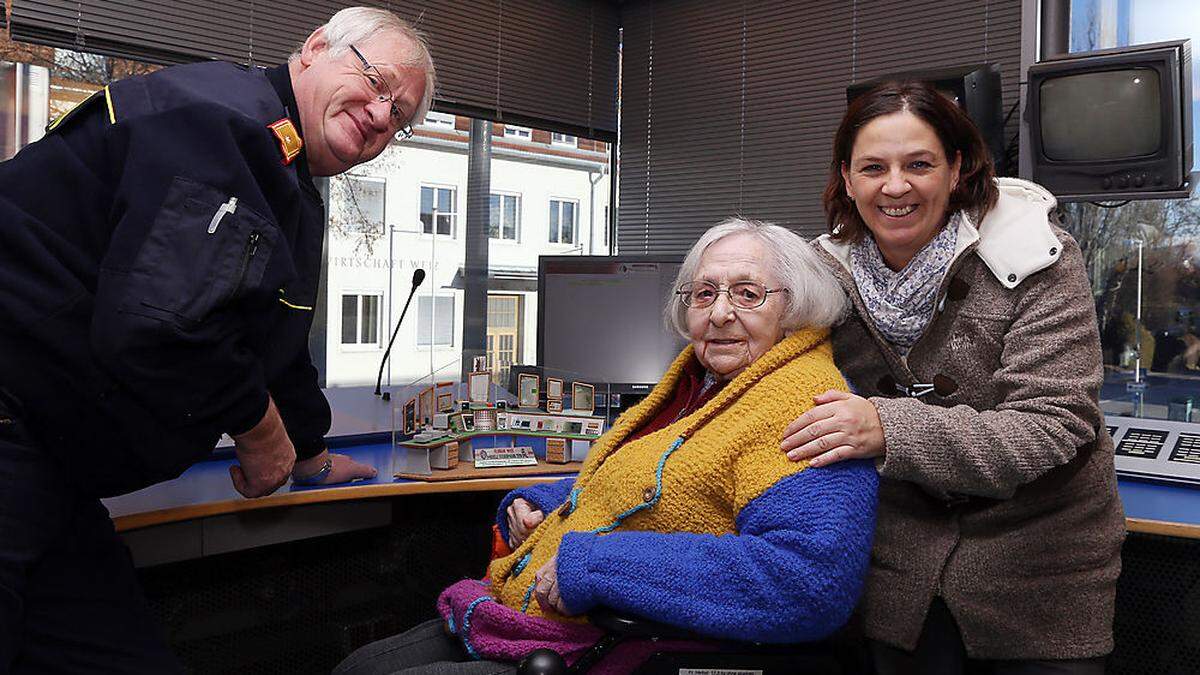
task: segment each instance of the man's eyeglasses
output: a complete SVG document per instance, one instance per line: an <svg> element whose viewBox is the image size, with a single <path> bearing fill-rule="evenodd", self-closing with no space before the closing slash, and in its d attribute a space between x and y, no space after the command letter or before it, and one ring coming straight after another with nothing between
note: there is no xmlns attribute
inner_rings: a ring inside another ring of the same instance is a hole
<svg viewBox="0 0 1200 675"><path fill-rule="evenodd" d="M711 306L722 292L727 294L732 305L741 309L754 309L764 305L770 293L787 292L787 288L773 289L767 289L763 285L753 282L739 282L731 285L726 289L706 281L684 283L675 291L685 306L692 308L702 309Z"/></svg>
<svg viewBox="0 0 1200 675"><path fill-rule="evenodd" d="M400 128L397 135L402 141L412 137L413 133L411 126L407 124L408 116L395 101L394 96L387 86L386 81L376 66L372 65L352 43L349 48L360 61L363 67L360 73L364 76L375 93L379 102L387 102L390 107L390 115L393 126Z"/></svg>

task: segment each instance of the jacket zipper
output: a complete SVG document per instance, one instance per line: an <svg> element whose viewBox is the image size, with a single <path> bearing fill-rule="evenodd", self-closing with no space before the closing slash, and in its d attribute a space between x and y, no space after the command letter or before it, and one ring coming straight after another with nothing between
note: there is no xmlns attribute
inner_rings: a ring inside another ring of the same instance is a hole
<svg viewBox="0 0 1200 675"><path fill-rule="evenodd" d="M230 291L225 295L225 300L228 300L235 296L242 284L249 266L256 254L261 234L258 230L254 230L250 234L244 249L236 281Z"/></svg>

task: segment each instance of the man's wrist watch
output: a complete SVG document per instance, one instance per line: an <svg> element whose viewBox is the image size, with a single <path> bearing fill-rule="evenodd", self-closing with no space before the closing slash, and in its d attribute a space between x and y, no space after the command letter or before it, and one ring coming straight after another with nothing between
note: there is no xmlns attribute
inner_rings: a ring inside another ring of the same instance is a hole
<svg viewBox="0 0 1200 675"><path fill-rule="evenodd" d="M315 485L323 483L332 471L333 465L332 455L328 455L320 469L316 472L307 476L297 476L293 474L292 480L293 484L300 485Z"/></svg>

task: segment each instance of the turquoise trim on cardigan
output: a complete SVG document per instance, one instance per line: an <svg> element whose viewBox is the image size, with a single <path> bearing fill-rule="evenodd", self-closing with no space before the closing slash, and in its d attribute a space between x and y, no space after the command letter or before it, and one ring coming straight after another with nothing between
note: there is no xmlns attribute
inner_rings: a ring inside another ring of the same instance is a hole
<svg viewBox="0 0 1200 675"><path fill-rule="evenodd" d="M534 591L537 583L535 578L535 581L531 582L525 592L522 603L521 612L523 613L527 612Z"/></svg>
<svg viewBox="0 0 1200 675"><path fill-rule="evenodd" d="M527 566L532 557L532 553L526 553L518 562L514 567L510 574L513 576L519 575Z"/></svg>
<svg viewBox="0 0 1200 675"><path fill-rule="evenodd" d="M481 658L475 649L470 643L469 633L470 629L470 616L478 605L486 601L492 601L495 599L490 596L483 596L476 599L470 603L464 612L462 622L462 629L461 640L466 650L473 660L481 660Z"/></svg>
<svg viewBox="0 0 1200 675"><path fill-rule="evenodd" d="M623 520L638 512L655 506L660 500L663 488L663 470L667 459L672 454L684 443L686 437L680 435L661 456L655 471L656 483L655 492L652 499L641 503L616 516L612 523L591 530L592 533L601 534L608 533L618 528Z"/></svg>

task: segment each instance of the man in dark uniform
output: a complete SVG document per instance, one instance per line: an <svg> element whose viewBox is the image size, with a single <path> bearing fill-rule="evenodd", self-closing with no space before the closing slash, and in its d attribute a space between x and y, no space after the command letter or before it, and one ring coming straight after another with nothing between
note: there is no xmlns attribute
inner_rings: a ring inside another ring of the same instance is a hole
<svg viewBox="0 0 1200 675"><path fill-rule="evenodd" d="M323 240L323 205L311 177L334 175L377 156L398 132L423 118L433 92L433 66L423 40L407 24L383 10L351 7L314 32L286 65L267 70L214 63L181 66L114 83L54 124L46 137L0 166L0 672L174 672L180 669L147 613L132 567L100 500L174 477L209 453L222 433L232 435L239 464L230 470L235 488L248 498L270 494L289 478L302 483L338 482L374 475L374 469L328 452L323 442L331 417L307 350Z"/></svg>

